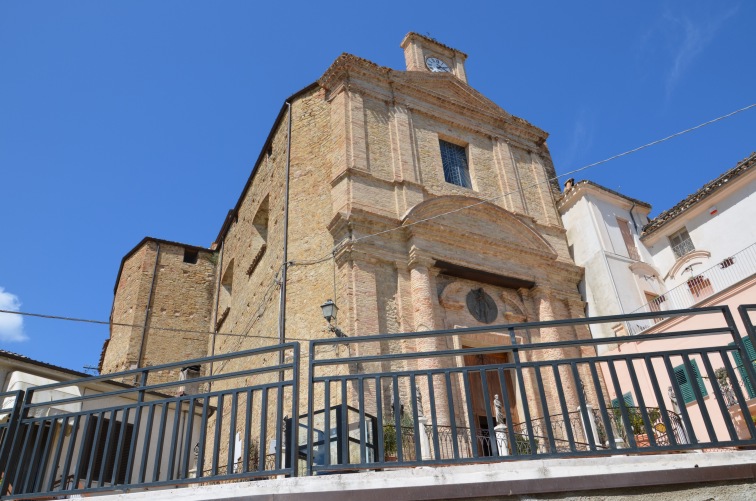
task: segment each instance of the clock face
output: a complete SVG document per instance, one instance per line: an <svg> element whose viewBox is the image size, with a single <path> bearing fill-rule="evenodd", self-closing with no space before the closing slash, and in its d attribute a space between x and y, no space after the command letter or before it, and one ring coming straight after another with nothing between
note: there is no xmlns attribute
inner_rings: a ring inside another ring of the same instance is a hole
<svg viewBox="0 0 756 501"><path fill-rule="evenodd" d="M451 71L449 67L445 62L440 59L433 57L427 57L425 61L428 69L432 72L449 72Z"/></svg>

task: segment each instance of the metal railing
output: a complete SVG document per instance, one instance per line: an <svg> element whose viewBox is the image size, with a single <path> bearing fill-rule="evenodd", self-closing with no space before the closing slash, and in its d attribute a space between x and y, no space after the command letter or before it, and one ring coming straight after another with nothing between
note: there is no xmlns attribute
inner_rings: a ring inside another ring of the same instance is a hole
<svg viewBox="0 0 756 501"><path fill-rule="evenodd" d="M690 238L687 238L678 244L671 247L673 251L675 257L678 259L691 252L695 251L695 247Z"/></svg>
<svg viewBox="0 0 756 501"><path fill-rule="evenodd" d="M648 312L660 312L656 318L640 320L632 322L625 322L626 329L629 334L637 334L655 325L665 319L664 311L689 308L713 295L722 291L756 273L756 242L748 247L725 259L697 275L693 275L685 282L671 289L649 302L636 309L633 313Z"/></svg>
<svg viewBox="0 0 756 501"><path fill-rule="evenodd" d="M756 446L756 428L750 419L737 421L737 412L749 416L749 399L742 382L756 382L754 365L737 366L735 354L749 361L744 343L727 306L665 312L672 317L708 316L718 321L717 326L607 339L589 339L588 325L650 319L654 313L358 337L311 340L306 386L299 385L299 344L288 344L37 387L24 392L2 394L0 417L0 492L10 499L69 496L76 493L119 492L181 485L414 466L710 449ZM644 350L596 356L596 346L643 341ZM85 389L80 397L48 399L64 386ZM201 365L198 378L178 381L179 368ZM722 368L734 384L725 392L717 383L715 368ZM741 316L756 311L756 305L741 309ZM299 401L307 401L307 412L299 414ZM746 320L750 338L754 338L753 322ZM668 349L656 342L672 342L676 349Z"/></svg>
<svg viewBox="0 0 756 501"><path fill-rule="evenodd" d="M733 360L735 351L744 356L745 348L727 306L665 312L670 317L712 316L720 321L716 328L680 330L655 334L602 339L578 339L576 333L590 324L651 319L654 313L606 317L311 341L307 414L299 417L303 427L301 457L314 459L306 463L308 474L401 466L429 465L551 457L675 451L756 445L756 429L749 419L740 430L729 412L726 397L718 386L705 383L714 380L714 368L723 367L730 378L755 378L752 366L741 377ZM596 345L632 343L646 341L640 352L595 356ZM738 386L733 389L740 412L748 414L748 397ZM632 406L610 406L605 402L628 395L636 403ZM389 462L386 457L386 443L403 443ZM397 347L416 345L411 354ZM400 426L405 415L410 426ZM335 440L346 433L350 440ZM676 349L663 348L671 341ZM391 409L403 409L403 413L391 413ZM315 437L335 437L322 441Z"/></svg>
<svg viewBox="0 0 756 501"><path fill-rule="evenodd" d="M88 492L114 492L200 482L262 478L278 475L296 475L298 462L284 456L281 446L275 449L272 458L264 453L272 441L281 445L285 436L296 438L297 430L284 431L282 417L298 413L299 344L285 344L270 347L46 385L15 393L12 405L2 411L8 419L0 425L0 492L10 499L46 496L60 496ZM178 372L188 366L200 366L207 373L189 381L178 379ZM66 387L85 389L80 396L67 398L55 390ZM75 412L60 413L62 406L77 408ZM10 403L8 394L3 394L3 407ZM222 373L208 374L213 364Z"/></svg>

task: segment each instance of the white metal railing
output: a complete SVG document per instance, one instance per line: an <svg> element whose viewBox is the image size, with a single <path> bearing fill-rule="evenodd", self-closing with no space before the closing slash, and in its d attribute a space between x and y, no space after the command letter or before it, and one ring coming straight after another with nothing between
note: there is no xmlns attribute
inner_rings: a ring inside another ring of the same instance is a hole
<svg viewBox="0 0 756 501"><path fill-rule="evenodd" d="M731 256L726 258L705 271L692 276L685 282L673 288L637 309L631 313L651 312L690 308L714 294L718 293L756 273L756 242L748 247ZM657 319L645 319L626 323L626 328L629 334L633 335L649 328L665 318L661 316Z"/></svg>

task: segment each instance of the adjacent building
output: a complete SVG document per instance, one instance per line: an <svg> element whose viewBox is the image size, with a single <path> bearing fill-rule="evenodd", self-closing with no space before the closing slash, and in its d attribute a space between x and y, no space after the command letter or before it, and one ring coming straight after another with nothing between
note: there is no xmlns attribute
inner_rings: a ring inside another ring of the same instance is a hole
<svg viewBox="0 0 756 501"><path fill-rule="evenodd" d="M720 315L667 318L662 312L693 307L728 306L734 314L734 323L742 336L747 332L737 311L739 305L756 303L756 231L750 223L756 216L756 152L668 210L648 221L651 206L588 181L568 182L559 205L575 261L585 267L585 280L581 286L586 298L589 316L642 312L661 312L658 318L592 326L594 337L665 333L706 328L712 329L712 335L687 340L682 344L674 339L637 341L605 345L600 351L607 356L668 351L672 352L735 343ZM756 391L746 377L743 364L756 362L756 351L746 335L743 340L746 354L733 352L727 355L732 367L737 369L735 381L726 375L721 357L712 362L717 377L710 377L698 355L691 358L692 372L679 359L668 375L663 369L655 383L665 389L665 404L669 409L686 405L696 436L707 436L707 423L711 424L720 438L727 436L725 422L717 409L719 402L713 396L713 384L721 387L740 436L749 437L732 388L736 385L743 390L751 415L756 415ZM636 406L639 400L627 372L619 370L622 395L610 390L615 400ZM645 405L659 406L651 381L639 380ZM704 414L695 399L694 386L699 389L710 412ZM673 377L682 389L682 401L675 399L671 390Z"/></svg>

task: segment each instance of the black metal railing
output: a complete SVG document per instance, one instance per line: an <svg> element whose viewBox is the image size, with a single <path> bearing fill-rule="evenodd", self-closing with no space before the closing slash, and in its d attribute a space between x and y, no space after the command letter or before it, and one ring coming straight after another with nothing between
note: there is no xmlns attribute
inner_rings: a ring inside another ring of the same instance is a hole
<svg viewBox="0 0 756 501"><path fill-rule="evenodd" d="M587 331L588 323L614 323L654 318L652 313L606 317L311 341L307 415L302 415L304 457L318 458L307 463L309 473L404 465L426 465L568 456L601 455L710 449L756 445L756 429L750 419L738 421L733 415L731 402L715 382L714 369L722 367L730 379L755 381L753 366L738 372L735 353L744 358L746 350L728 307L711 307L692 310L665 311L665 316L680 320L661 333L590 340ZM732 388L738 412L749 416L748 394L739 385ZM337 436L349 432L351 441L316 442L307 436ZM600 345L624 346L633 342L634 349L614 350L597 357L595 348ZM394 453L386 455L386 443L403 443ZM352 411L334 414L340 406ZM413 346L417 348L409 352L400 347ZM608 404L609 400L633 403Z"/></svg>
<svg viewBox="0 0 756 501"><path fill-rule="evenodd" d="M727 306L663 312L678 319L667 332L591 340L587 325L651 319L656 313L319 340L310 342L306 386L299 385L299 344L293 343L42 386L0 395L0 494L12 499L67 496L78 493L115 492L180 485L401 467L531 459L732 448L756 445L756 428L750 418L748 385L756 386L753 361ZM756 339L750 314L756 312L756 304L740 308L750 343ZM195 378L179 381L180 369L200 365ZM598 357L596 347L609 344L609 351ZM718 383L725 376L731 383L726 390ZM299 402L307 402L307 410L300 415Z"/></svg>
<svg viewBox="0 0 756 501"><path fill-rule="evenodd" d="M297 414L299 347L297 343L264 348L41 386L0 397L15 398L11 407L2 411L8 419L0 425L0 491L10 499L43 496L61 496L87 492L114 492L143 488L235 479L265 478L275 475L296 475L298 462L284 456L280 446L271 454L265 454L272 442L282 445L284 438L295 439L297 430L284 431L283 416ZM190 382L176 377L186 366L201 366L199 376Z"/></svg>

